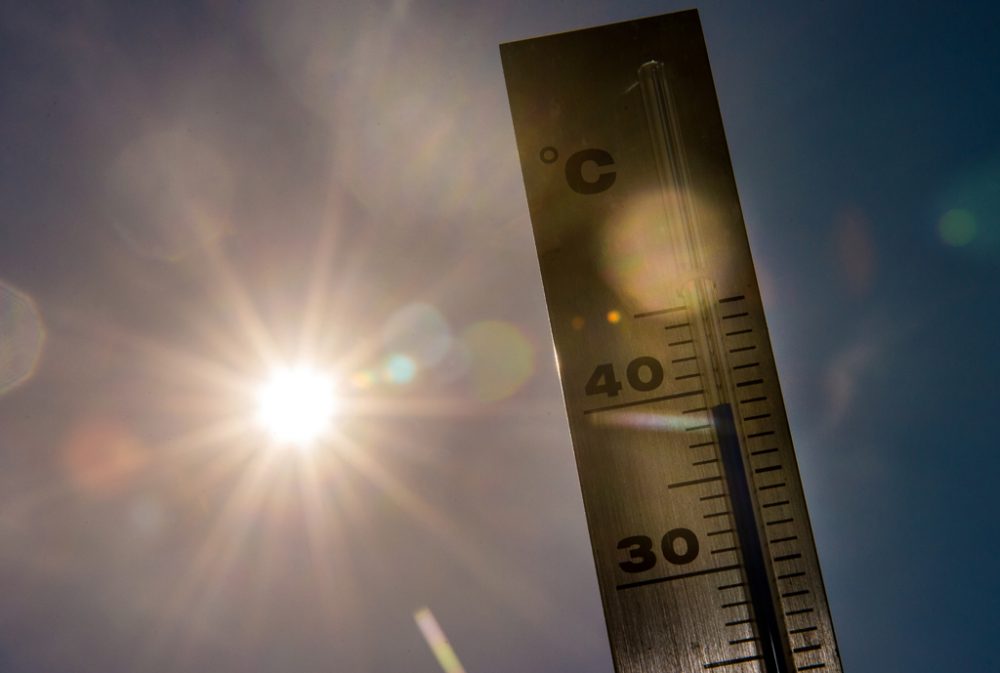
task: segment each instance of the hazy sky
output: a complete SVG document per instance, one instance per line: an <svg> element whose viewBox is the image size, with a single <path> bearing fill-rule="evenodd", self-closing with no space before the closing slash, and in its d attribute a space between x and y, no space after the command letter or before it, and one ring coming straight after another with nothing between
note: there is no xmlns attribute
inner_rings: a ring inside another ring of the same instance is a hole
<svg viewBox="0 0 1000 673"><path fill-rule="evenodd" d="M7 672L314 671L431 673L439 669L412 618L423 605L432 608L469 673L611 671L589 543L560 394L497 48L499 42L689 8L675 2L215 2L5 2L0 10L0 670ZM845 670L851 673L997 671L999 525L994 496L1000 468L992 422L1000 411L998 333L1000 300L1000 12L993 3L707 2L699 6ZM268 454L259 431L246 421L256 383L272 364L304 356L337 370L350 409L328 451L306 458Z"/></svg>

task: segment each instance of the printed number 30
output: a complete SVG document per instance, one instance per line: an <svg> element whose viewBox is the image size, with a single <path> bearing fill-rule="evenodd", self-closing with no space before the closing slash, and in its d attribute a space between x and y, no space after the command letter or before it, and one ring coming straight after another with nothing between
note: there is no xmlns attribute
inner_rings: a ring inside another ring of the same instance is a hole
<svg viewBox="0 0 1000 673"><path fill-rule="evenodd" d="M664 557L670 563L680 565L689 563L695 560L699 552L699 545L697 537L691 530L683 528L669 530L663 537L661 543L661 550ZM621 550L628 549L630 560L618 563L625 572L633 573L647 571L655 566L657 558L652 550L653 540L646 536L631 536L620 541L616 547ZM683 545L677 545L678 540L683 540ZM679 552L678 546L683 547Z"/></svg>

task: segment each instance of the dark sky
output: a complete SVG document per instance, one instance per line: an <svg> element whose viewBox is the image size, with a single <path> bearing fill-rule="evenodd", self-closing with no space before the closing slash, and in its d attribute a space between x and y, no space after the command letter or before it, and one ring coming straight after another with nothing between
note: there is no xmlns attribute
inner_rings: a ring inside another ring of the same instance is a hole
<svg viewBox="0 0 1000 673"><path fill-rule="evenodd" d="M675 2L215 2L201 3L5 2L0 10L0 672L325 671L430 673L440 670L412 620L415 610L430 605L469 672L599 673L611 668L582 507L560 394L497 48L499 42L688 8ZM999 412L997 336L1000 301L1000 12L993 3L707 2L699 6L845 670L851 672L996 671L999 527L994 495L1000 472L992 421ZM338 372L348 409L329 448L307 458L275 455L247 419L255 383L272 364L307 357Z"/></svg>

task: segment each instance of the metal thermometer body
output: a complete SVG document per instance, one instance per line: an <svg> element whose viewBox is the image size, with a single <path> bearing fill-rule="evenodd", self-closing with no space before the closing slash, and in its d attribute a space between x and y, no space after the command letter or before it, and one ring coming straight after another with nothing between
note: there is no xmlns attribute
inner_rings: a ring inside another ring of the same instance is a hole
<svg viewBox="0 0 1000 673"><path fill-rule="evenodd" d="M614 662L618 673L720 670L775 672L841 669L698 16L693 11L501 45L502 59Z"/></svg>

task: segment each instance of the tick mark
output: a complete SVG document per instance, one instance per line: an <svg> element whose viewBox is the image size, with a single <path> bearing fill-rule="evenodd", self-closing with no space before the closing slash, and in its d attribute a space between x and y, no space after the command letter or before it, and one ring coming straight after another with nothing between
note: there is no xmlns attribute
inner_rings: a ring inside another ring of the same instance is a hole
<svg viewBox="0 0 1000 673"><path fill-rule="evenodd" d="M584 415L637 406L670 400L678 399L703 394L704 390L698 390L690 391L641 400L630 402L611 405L586 410L582 411Z"/></svg>
<svg viewBox="0 0 1000 673"><path fill-rule="evenodd" d="M799 572L789 573L776 576L778 580L783 580L795 578L805 576L806 572Z"/></svg>
<svg viewBox="0 0 1000 673"><path fill-rule="evenodd" d="M782 593L781 596L783 598L789 598L804 595L808 595L811 591L807 590L799 590Z"/></svg>
<svg viewBox="0 0 1000 673"><path fill-rule="evenodd" d="M711 531L705 534L708 536L712 536L721 535L729 533L731 533L734 531L731 529L723 529L725 530Z"/></svg>
<svg viewBox="0 0 1000 673"><path fill-rule="evenodd" d="M668 488L677 488L712 482L721 481L723 477L719 476L714 476L705 478L688 481L680 482L672 484L668 484Z"/></svg>
<svg viewBox="0 0 1000 673"><path fill-rule="evenodd" d="M781 519L773 521L766 522L765 526L773 526L793 522L794 519L790 518L784 518L786 519Z"/></svg>
<svg viewBox="0 0 1000 673"><path fill-rule="evenodd" d="M720 567L665 577L656 578L621 584L616 586L616 590L623 590L645 586L660 583L667 582L733 570L738 570L741 566L737 565L730 565Z"/></svg>
<svg viewBox="0 0 1000 673"><path fill-rule="evenodd" d="M717 590L721 590L719 591L730 589L742 587L746 586L746 582L741 582L737 583L729 584L717 587Z"/></svg>
<svg viewBox="0 0 1000 673"><path fill-rule="evenodd" d="M752 656L726 660L707 663L703 664L703 668L708 669L740 664L752 661L757 661L762 659L762 655L755 655L757 656Z"/></svg>
<svg viewBox="0 0 1000 673"><path fill-rule="evenodd" d="M646 312L636 313L633 317L637 319L642 318L666 314L676 312L686 311L686 306L679 306L677 307L672 307L664 309L650 311Z"/></svg>
<svg viewBox="0 0 1000 673"><path fill-rule="evenodd" d="M776 465L774 466L768 466L754 469L754 473L758 474L770 472L782 470L782 465Z"/></svg>
<svg viewBox="0 0 1000 673"><path fill-rule="evenodd" d="M743 606L750 605L750 601L743 600L745 601L732 602L730 603L725 603L720 606L722 608L727 608Z"/></svg>

